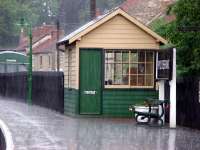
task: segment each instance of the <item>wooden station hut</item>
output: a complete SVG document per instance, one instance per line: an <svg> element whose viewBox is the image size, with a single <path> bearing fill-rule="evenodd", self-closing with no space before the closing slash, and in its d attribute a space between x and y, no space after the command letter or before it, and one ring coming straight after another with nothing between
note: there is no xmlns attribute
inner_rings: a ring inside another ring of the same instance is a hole
<svg viewBox="0 0 200 150"><path fill-rule="evenodd" d="M158 93L155 87L155 67L156 53L159 49L161 45L167 44L167 41L147 27L125 12L121 8L117 8L106 14L101 16L100 16L76 30L59 41L57 42L58 46L65 46L64 68L65 82L64 80L65 90L64 104L65 110L65 114L72 115L92 115L104 117L130 117L131 113L127 110L129 105L143 102L146 97L158 98Z"/></svg>

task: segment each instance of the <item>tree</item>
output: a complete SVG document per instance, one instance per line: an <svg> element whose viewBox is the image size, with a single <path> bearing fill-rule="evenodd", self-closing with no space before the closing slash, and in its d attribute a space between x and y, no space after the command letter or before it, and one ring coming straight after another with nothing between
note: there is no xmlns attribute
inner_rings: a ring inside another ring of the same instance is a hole
<svg viewBox="0 0 200 150"><path fill-rule="evenodd" d="M61 0L60 2L59 15L59 19L62 27L65 29L66 33L70 33L71 32L83 24L91 20L90 15L90 0L73 0L75 1L69 0ZM98 9L103 13L107 10L111 10L110 9L120 5L124 0L96 0L96 4Z"/></svg>
<svg viewBox="0 0 200 150"><path fill-rule="evenodd" d="M155 31L165 37L172 43L176 46L177 50L177 61L178 71L179 75L193 75L200 74L200 43L199 45L200 37L200 30L198 31L196 30L200 29L200 10L199 12L200 5L200 1L192 0L179 0L173 8L171 12L175 14L176 16L176 20L170 23L166 24L162 24L155 29Z"/></svg>
<svg viewBox="0 0 200 150"><path fill-rule="evenodd" d="M55 23L55 20L57 15L59 4L59 0L34 0L30 1L26 0L17 0L17 1L21 6L25 6L29 8L34 15L38 17L37 18L33 24L36 25L40 25L44 23L49 24Z"/></svg>
<svg viewBox="0 0 200 150"><path fill-rule="evenodd" d="M0 45L3 47L7 47L7 44L10 47L12 47L15 42L17 37L16 30L16 23L18 19L18 18L24 10L24 8L19 10L17 1L13 0L0 0L0 34Z"/></svg>
<svg viewBox="0 0 200 150"><path fill-rule="evenodd" d="M82 10L80 10L82 6L83 6L85 1L79 0L71 1L73 0L62 0L61 2L60 0L60 5L58 18L62 27L64 28L66 33L70 33L71 32L75 29L80 26L79 13Z"/></svg>
<svg viewBox="0 0 200 150"><path fill-rule="evenodd" d="M33 1L25 0L0 0L0 46L3 47L14 47L18 42L18 38L20 29L19 25L17 28L17 22L19 22L21 18L25 19L34 26L38 26L44 23L48 24L52 24L55 23L55 19L57 15L58 8L58 4L59 0L31 0Z"/></svg>
<svg viewBox="0 0 200 150"><path fill-rule="evenodd" d="M40 25L44 23L49 24L54 24L55 22L55 20L57 16L59 4L59 0L35 0L31 1L31 6L33 13L34 13L38 15L37 23L35 24Z"/></svg>

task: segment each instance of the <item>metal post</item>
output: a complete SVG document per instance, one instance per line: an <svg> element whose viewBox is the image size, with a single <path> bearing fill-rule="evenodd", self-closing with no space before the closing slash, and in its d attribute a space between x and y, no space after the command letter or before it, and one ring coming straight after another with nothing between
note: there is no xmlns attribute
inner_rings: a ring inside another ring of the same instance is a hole
<svg viewBox="0 0 200 150"><path fill-rule="evenodd" d="M159 80L158 84L159 86L159 100L163 100L164 102L165 96L165 81L163 80ZM165 116L162 117L163 123L164 125L165 123ZM156 58L156 62L158 62L158 53L157 51ZM156 71L156 79L158 76L158 71ZM161 109L159 106L159 114L161 114ZM156 68L158 68L157 65Z"/></svg>
<svg viewBox="0 0 200 150"><path fill-rule="evenodd" d="M176 48L174 48L173 51L173 63L172 80L170 82L170 128L176 128Z"/></svg>
<svg viewBox="0 0 200 150"><path fill-rule="evenodd" d="M30 42L29 45L29 55L28 53L29 58L28 73L28 97L27 101L29 105L30 104L31 106L32 102L32 27L31 23L27 23L24 18L21 18L20 21L20 23L16 25L21 25L19 26L23 27L27 26L28 27L29 41Z"/></svg>
<svg viewBox="0 0 200 150"><path fill-rule="evenodd" d="M29 56L29 60L28 75L28 104L30 104L31 106L32 102L32 27L30 23L29 25L29 37L30 43L29 47L30 45Z"/></svg>
<svg viewBox="0 0 200 150"><path fill-rule="evenodd" d="M164 102L165 96L165 82L166 81L163 80L159 81L159 100L163 100ZM163 123L164 125L165 123L165 116L162 117ZM159 114L161 114L161 109L159 106Z"/></svg>
<svg viewBox="0 0 200 150"><path fill-rule="evenodd" d="M57 49L57 71L60 71L60 53L58 48L56 45ZM58 19L56 25L57 23L56 27L57 25L57 42L59 40L60 28L59 21Z"/></svg>

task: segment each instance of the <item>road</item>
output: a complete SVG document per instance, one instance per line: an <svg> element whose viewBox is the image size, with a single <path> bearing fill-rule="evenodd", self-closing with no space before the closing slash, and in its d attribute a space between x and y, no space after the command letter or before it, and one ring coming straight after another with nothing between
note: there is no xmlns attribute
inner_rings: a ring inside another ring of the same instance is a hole
<svg viewBox="0 0 200 150"><path fill-rule="evenodd" d="M74 118L68 117L47 109L36 106L29 106L23 103L12 101L10 101L0 98L0 118L6 123L12 134L13 138L13 142L15 146L15 150L176 150L200 150L200 131L192 130L185 128L179 127L176 129L168 129L167 127L161 128L142 126L137 126L132 119L113 119L109 118L105 119L101 118Z"/></svg>

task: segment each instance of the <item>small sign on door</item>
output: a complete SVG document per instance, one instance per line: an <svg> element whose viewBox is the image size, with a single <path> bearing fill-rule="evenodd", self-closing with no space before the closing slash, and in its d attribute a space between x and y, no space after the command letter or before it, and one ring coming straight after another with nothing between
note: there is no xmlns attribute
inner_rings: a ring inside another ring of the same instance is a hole
<svg viewBox="0 0 200 150"><path fill-rule="evenodd" d="M87 95L95 95L96 93L96 91L84 91L84 94Z"/></svg>

